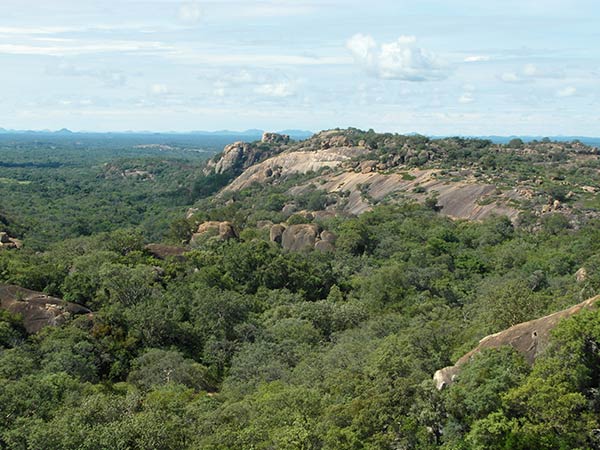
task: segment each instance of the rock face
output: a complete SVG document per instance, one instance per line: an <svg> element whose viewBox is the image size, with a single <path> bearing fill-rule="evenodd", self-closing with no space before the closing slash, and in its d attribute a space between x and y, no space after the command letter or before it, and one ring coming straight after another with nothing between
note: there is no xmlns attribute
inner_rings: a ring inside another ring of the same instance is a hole
<svg viewBox="0 0 600 450"><path fill-rule="evenodd" d="M242 142L236 142L225 147L222 156L217 162L214 169L215 173L221 174L239 166L243 166L243 162L250 152L250 144Z"/></svg>
<svg viewBox="0 0 600 450"><path fill-rule="evenodd" d="M290 140L289 136L272 133L265 133L262 139L262 143L271 144L271 146L267 147L245 142L236 142L226 146L223 151L220 157L216 162L212 161L207 165L205 172L207 174L213 173L222 174L226 172L237 172L245 170L279 153L283 150L282 146L286 145Z"/></svg>
<svg viewBox="0 0 600 450"><path fill-rule="evenodd" d="M271 144L288 144L290 141L290 136L286 135L268 132L264 132L262 137L261 142Z"/></svg>
<svg viewBox="0 0 600 450"><path fill-rule="evenodd" d="M201 238L208 237L216 237L221 240L236 239L238 238L238 234L235 228L231 222L208 221L199 225L197 232L192 235L192 242L196 241Z"/></svg>
<svg viewBox="0 0 600 450"><path fill-rule="evenodd" d="M312 145L318 145L314 142L310 142L305 145L301 143L298 148L286 150L265 159L247 169L229 185L225 187L223 191L237 191L250 186L254 183L263 183L297 174L304 174L312 171L317 172L325 168L334 169L339 168L346 164L350 163L353 158L358 158L368 153L368 149L356 147L333 147L324 149L320 148L313 148Z"/></svg>
<svg viewBox="0 0 600 450"><path fill-rule="evenodd" d="M25 329L28 333L36 333L45 327L61 325L75 315L91 314L90 310L80 305L49 296L42 293L33 291L12 285L0 285L0 307L12 313L22 316Z"/></svg>
<svg viewBox="0 0 600 450"><path fill-rule="evenodd" d="M572 316L583 310L592 308L600 299L600 295L587 300L570 308L552 314L538 319L518 324L501 332L487 336L480 341L478 346L460 358L455 365L438 370L433 377L437 388L441 389L451 384L459 373L462 365L470 361L472 357L487 348L494 348L507 345L511 346L523 355L529 364L533 364L538 355L545 349L548 343L551 330L555 328L561 320Z"/></svg>
<svg viewBox="0 0 600 450"><path fill-rule="evenodd" d="M441 214L456 218L479 220L495 215L506 215L512 219L516 219L520 211L514 206L524 197L520 192L522 188L500 193L495 185L466 171L457 174L455 181L441 174L439 169L427 169L407 168L403 165L412 158L422 158L426 160L432 157L429 153L422 155L415 149L408 149L405 155L397 155L384 162L371 159L371 150L365 142L355 142L338 129L319 133L307 140L286 145L271 145L272 149L262 149L259 156L252 154L259 148L250 144L248 148L239 143L227 147L221 162L217 163L217 169L221 170L225 161L238 160L237 166L243 170L222 192L242 190L254 184L275 184L297 174L306 174L314 171L317 175L305 184L313 184L330 194L343 198L337 213L357 215L371 209L374 203L384 201L399 194L398 198L408 198L423 202L428 195L437 194ZM279 143L278 138L269 135L264 138L269 142ZM240 159L232 158L235 145Z"/></svg>

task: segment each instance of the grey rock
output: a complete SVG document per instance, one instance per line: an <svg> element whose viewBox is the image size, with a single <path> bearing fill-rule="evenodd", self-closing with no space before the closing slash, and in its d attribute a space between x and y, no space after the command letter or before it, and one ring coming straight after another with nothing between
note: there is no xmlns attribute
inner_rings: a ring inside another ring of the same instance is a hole
<svg viewBox="0 0 600 450"><path fill-rule="evenodd" d="M280 224L276 224L271 227L270 232L270 241L275 242L281 245L282 244L282 240L283 234L286 229L285 225Z"/></svg>
<svg viewBox="0 0 600 450"><path fill-rule="evenodd" d="M319 235L319 227L314 224L295 224L297 225L292 225L285 229L282 236L282 247L287 250L292 251L300 251L312 248L314 248L316 242Z"/></svg>

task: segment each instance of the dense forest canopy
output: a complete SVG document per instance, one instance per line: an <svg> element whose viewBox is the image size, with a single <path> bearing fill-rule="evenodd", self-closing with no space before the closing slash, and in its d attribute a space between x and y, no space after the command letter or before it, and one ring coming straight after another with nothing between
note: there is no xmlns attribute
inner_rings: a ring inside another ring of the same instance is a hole
<svg viewBox="0 0 600 450"><path fill-rule="evenodd" d="M565 308L600 294L600 223L594 214L596 196L582 197L587 212L568 216L556 210L539 217L522 212L518 221L496 215L480 221L453 219L441 214L434 199L420 203L411 199L378 202L362 215L318 215L337 201L317 184L297 192L292 188L311 182L317 173L297 174L273 183L216 194L244 168L221 174L204 171L207 154L177 146L165 148L3 141L0 145L0 221L11 236L22 239L23 248L0 250L0 283L38 291L82 306L91 311L34 334L28 333L21 316L0 310L0 448L15 449L364 449L532 449L598 448L600 444L600 312L592 309L562 321L553 331L550 344L531 366L519 352L508 346L484 350L465 365L454 384L437 391L431 376L476 346L482 337ZM544 180L555 198L564 182L597 185L597 150L575 143L568 147L539 142L540 153L526 152L517 141L501 146L486 140L389 135L349 130L347 136L370 146L372 157L384 162L415 147L433 157L412 152L401 170L430 165L449 170L470 165L509 184L530 173L540 173L538 162L561 178ZM319 227L335 236L335 251L290 251L272 240L264 223ZM198 225L210 221L229 222L237 232L227 240L215 235L192 236ZM159 256L145 245L151 242L181 246L183 255ZM572 155L585 155L586 162L577 165ZM293 199L297 212L283 211Z"/></svg>

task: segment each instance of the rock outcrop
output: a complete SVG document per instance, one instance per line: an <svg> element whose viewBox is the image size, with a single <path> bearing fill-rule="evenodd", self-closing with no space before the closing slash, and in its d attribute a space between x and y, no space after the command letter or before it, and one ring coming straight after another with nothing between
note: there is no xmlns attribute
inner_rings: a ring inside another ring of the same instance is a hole
<svg viewBox="0 0 600 450"><path fill-rule="evenodd" d="M21 241L11 237L5 232L0 232L0 249L2 248L9 249L20 248L23 246L22 245Z"/></svg>
<svg viewBox="0 0 600 450"><path fill-rule="evenodd" d="M57 326L63 324L75 315L91 314L90 310L80 305L49 296L42 293L33 291L12 285L0 285L0 307L5 310L22 317L25 330L29 333L35 333L48 326Z"/></svg>
<svg viewBox="0 0 600 450"><path fill-rule="evenodd" d="M250 153L250 144L242 142L236 142L229 145L224 148L221 158L217 161L214 169L215 173L221 174L228 171L232 170L237 167L244 168L244 161L247 160Z"/></svg>
<svg viewBox="0 0 600 450"><path fill-rule="evenodd" d="M282 239L284 232L286 229L285 225L279 224L275 224L277 225L273 225L270 229L270 240L281 245L282 243Z"/></svg>
<svg viewBox="0 0 600 450"><path fill-rule="evenodd" d="M478 346L463 356L452 366L438 370L433 377L437 388L441 389L451 384L460 372L461 367L470 361L472 357L487 348L495 348L508 345L514 348L523 355L529 364L533 364L538 355L547 347L551 330L555 328L560 321L576 314L583 310L592 308L600 299L600 295L587 300L570 308L560 311L538 319L518 324L501 332L487 336L480 341Z"/></svg>
<svg viewBox="0 0 600 450"><path fill-rule="evenodd" d="M179 260L184 260L183 255L189 250L184 247L175 246L160 244L149 244L145 246L145 250L153 256L158 259L163 260L169 258L175 258Z"/></svg>
<svg viewBox="0 0 600 450"><path fill-rule="evenodd" d="M228 172L234 172L238 173L247 169L283 151L285 145L289 143L290 137L286 135L281 135L274 133L264 133L261 144L269 144L268 146L243 142L239 141L226 146L223 151L218 160L209 162L205 170L206 174L214 173L221 174Z"/></svg>
<svg viewBox="0 0 600 450"><path fill-rule="evenodd" d="M522 189L502 192L493 184L480 177L475 177L472 170L465 170L452 174L444 174L440 169L426 169L408 168L404 165L413 158L429 160L435 152L432 148L425 154L409 147L403 155L390 156L386 161L372 159L372 150L366 142L353 139L347 132L340 130L322 131L305 141L283 145L272 145L276 152L269 154L269 149L262 149L260 156L255 156L252 149L259 148L248 143L246 148L240 143L229 145L217 166L217 171L232 164L241 167L241 172L223 191L238 191L256 184L276 184L298 174L315 173L314 177L305 184L312 184L331 194L339 196L340 208L336 209L337 213L360 214L371 209L374 203L398 199L412 199L422 202L430 195L437 195L441 213L454 218L480 220L495 215L505 215L514 220L520 211L515 207L524 196L519 193ZM265 141L279 143L280 139L268 134ZM290 207L286 206L285 214L291 214Z"/></svg>
<svg viewBox="0 0 600 450"><path fill-rule="evenodd" d="M290 136L288 135L281 134L269 132L264 132L262 136L261 142L269 144L288 144L290 141Z"/></svg>
<svg viewBox="0 0 600 450"><path fill-rule="evenodd" d="M302 251L314 249L325 252L331 252L335 251L335 242L337 238L335 234L329 231L322 231L318 225L314 224L298 224L292 225L276 224L271 227L270 232L270 240L279 244L286 250L291 251Z"/></svg>
<svg viewBox="0 0 600 450"><path fill-rule="evenodd" d="M282 247L287 250L292 251L299 251L307 249L314 248L316 242L319 235L319 227L315 224L297 224L288 226L283 233L282 238Z"/></svg>
<svg viewBox="0 0 600 450"><path fill-rule="evenodd" d="M264 183L268 181L275 180L298 174L304 174L310 172L317 172L325 168L335 169L367 153L367 149L355 147L334 147L326 149L316 150L302 147L301 149L283 152L250 167L246 170L229 185L225 187L224 191L237 191L248 187L255 183Z"/></svg>
<svg viewBox="0 0 600 450"><path fill-rule="evenodd" d="M215 237L221 240L236 239L239 237L237 231L231 222L225 221L221 222L217 221L208 221L200 224L197 230L193 235L191 241L192 243L200 239L205 238Z"/></svg>

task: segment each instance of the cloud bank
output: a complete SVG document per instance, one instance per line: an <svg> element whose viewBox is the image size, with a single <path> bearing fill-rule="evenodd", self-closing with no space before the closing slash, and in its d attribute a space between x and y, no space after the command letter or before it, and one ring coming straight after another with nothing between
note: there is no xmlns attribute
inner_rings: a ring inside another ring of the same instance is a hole
<svg viewBox="0 0 600 450"><path fill-rule="evenodd" d="M362 66L370 75L384 79L411 81L428 81L444 79L447 75L442 64L436 55L417 46L415 36L400 36L396 41L379 44L371 35L357 34L348 40L346 45L352 54L356 63Z"/></svg>

